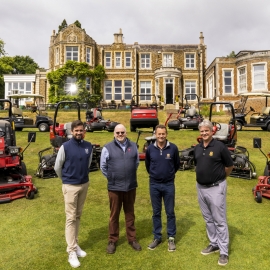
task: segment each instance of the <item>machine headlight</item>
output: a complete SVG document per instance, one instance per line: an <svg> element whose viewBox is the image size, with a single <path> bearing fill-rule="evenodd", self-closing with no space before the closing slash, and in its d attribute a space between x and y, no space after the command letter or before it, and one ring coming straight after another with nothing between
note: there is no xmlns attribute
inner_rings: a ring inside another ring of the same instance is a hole
<svg viewBox="0 0 270 270"><path fill-rule="evenodd" d="M20 151L20 147L14 147L10 146L9 149L10 154L13 155L17 155Z"/></svg>

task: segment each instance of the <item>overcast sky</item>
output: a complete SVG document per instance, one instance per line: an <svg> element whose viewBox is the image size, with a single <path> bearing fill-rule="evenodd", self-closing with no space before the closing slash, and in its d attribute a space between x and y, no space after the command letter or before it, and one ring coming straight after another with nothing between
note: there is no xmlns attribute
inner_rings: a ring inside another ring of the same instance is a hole
<svg viewBox="0 0 270 270"><path fill-rule="evenodd" d="M213 61L215 57L226 56L232 51L238 52L242 50L270 50L270 38L269 34L270 20L270 0L264 0L130 0L0 0L0 37L5 43L5 50L9 56L19 55L24 56L28 55L36 61L40 67L48 68L49 47L50 37L53 30L58 31L58 27L65 18L69 25L78 20L89 35L99 44L112 44L114 40L113 34L118 32L121 27L124 37L124 43L129 44L136 42L140 44L198 44L200 32L204 34L204 41L207 46L207 67Z"/></svg>

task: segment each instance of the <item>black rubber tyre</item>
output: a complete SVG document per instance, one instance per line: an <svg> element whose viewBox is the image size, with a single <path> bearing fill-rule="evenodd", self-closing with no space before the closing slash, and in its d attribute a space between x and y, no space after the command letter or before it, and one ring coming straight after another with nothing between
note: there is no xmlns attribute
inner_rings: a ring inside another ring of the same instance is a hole
<svg viewBox="0 0 270 270"><path fill-rule="evenodd" d="M261 203L262 201L262 197L261 192L257 191L256 194L255 199L257 203Z"/></svg>
<svg viewBox="0 0 270 270"><path fill-rule="evenodd" d="M26 166L24 162L21 162L21 165L20 174L25 175L27 175L27 170Z"/></svg>
<svg viewBox="0 0 270 270"><path fill-rule="evenodd" d="M38 127L39 131L44 132L50 131L49 130L49 125L46 123L41 123L41 125L40 123Z"/></svg>
<svg viewBox="0 0 270 270"><path fill-rule="evenodd" d="M267 131L270 131L270 124L268 124L267 129Z"/></svg>
<svg viewBox="0 0 270 270"><path fill-rule="evenodd" d="M180 121L176 120L171 120L173 121L168 122L168 127L169 129L178 130L180 129Z"/></svg>
<svg viewBox="0 0 270 270"><path fill-rule="evenodd" d="M270 171L269 173L268 165L266 165L264 172L264 176L270 176Z"/></svg>
<svg viewBox="0 0 270 270"><path fill-rule="evenodd" d="M133 132L137 131L136 130L136 127L135 127L131 125L130 127L130 131Z"/></svg>
<svg viewBox="0 0 270 270"><path fill-rule="evenodd" d="M24 128L15 127L15 131L22 131L23 129Z"/></svg>
<svg viewBox="0 0 270 270"><path fill-rule="evenodd" d="M34 199L35 193L35 191L31 191L27 196L26 194L26 198L30 200Z"/></svg>
<svg viewBox="0 0 270 270"><path fill-rule="evenodd" d="M242 129L242 124L240 122L236 122L236 127L237 131L241 131Z"/></svg>

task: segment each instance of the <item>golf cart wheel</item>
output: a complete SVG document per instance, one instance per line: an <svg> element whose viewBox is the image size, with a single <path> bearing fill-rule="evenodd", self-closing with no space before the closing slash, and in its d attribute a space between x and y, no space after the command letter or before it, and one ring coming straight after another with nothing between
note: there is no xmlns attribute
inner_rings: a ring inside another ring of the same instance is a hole
<svg viewBox="0 0 270 270"><path fill-rule="evenodd" d="M261 192L257 191L256 194L255 199L257 203L261 203L262 201L262 197Z"/></svg>
<svg viewBox="0 0 270 270"><path fill-rule="evenodd" d="M236 127L237 131L241 131L242 129L242 124L240 122L236 122Z"/></svg>
<svg viewBox="0 0 270 270"><path fill-rule="evenodd" d="M270 131L270 124L268 124L267 129L267 131Z"/></svg>
<svg viewBox="0 0 270 270"><path fill-rule="evenodd" d="M34 199L35 193L35 191L31 191L30 193L26 195L26 198L30 200Z"/></svg>
<svg viewBox="0 0 270 270"><path fill-rule="evenodd" d="M39 131L44 132L49 131L49 127L48 124L44 123L42 123L38 126L39 130Z"/></svg>
<svg viewBox="0 0 270 270"><path fill-rule="evenodd" d="M15 131L22 131L24 129L20 127L15 127Z"/></svg>

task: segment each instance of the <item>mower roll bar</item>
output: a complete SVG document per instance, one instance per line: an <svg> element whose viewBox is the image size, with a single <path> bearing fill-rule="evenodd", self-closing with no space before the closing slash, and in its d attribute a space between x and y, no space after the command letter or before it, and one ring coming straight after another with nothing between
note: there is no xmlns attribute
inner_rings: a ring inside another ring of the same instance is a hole
<svg viewBox="0 0 270 270"><path fill-rule="evenodd" d="M56 133L55 129L57 122L56 122L58 110L60 109L58 108L62 106L61 105L73 104L76 105L78 113L78 119L76 120L81 120L80 115L80 104L76 101L62 101L58 103L57 102L56 109L54 114L53 129L53 134L56 135Z"/></svg>

